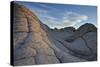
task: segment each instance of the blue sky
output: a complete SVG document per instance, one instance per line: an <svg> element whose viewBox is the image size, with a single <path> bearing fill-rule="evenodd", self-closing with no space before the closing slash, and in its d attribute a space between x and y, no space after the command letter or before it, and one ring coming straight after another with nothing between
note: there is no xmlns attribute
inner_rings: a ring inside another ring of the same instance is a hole
<svg viewBox="0 0 100 67"><path fill-rule="evenodd" d="M95 6L78 5L64 4L57 4L43 3L29 2L17 2L27 7L28 8L37 15L37 16L43 23L47 25L51 28L56 28L54 27L61 28L72 26L76 28L77 28L81 25L87 23L91 23L95 25L96 27L97 25L97 7Z"/></svg>

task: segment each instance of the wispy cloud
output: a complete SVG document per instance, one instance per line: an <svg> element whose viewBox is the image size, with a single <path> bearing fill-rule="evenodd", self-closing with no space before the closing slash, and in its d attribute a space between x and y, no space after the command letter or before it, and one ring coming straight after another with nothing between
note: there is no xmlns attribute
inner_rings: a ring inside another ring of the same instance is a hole
<svg viewBox="0 0 100 67"><path fill-rule="evenodd" d="M52 16L50 16L46 14L44 15L40 16L48 20L57 20L57 18Z"/></svg>
<svg viewBox="0 0 100 67"><path fill-rule="evenodd" d="M48 25L49 27L54 28L54 27L61 28L65 27L74 26L76 28L78 28L81 23L87 20L88 20L88 16L80 14L73 12L66 12L62 14L64 14L64 15L60 17L62 18L55 17L50 15L46 13L45 14L41 14L40 18L43 22L44 23Z"/></svg>
<svg viewBox="0 0 100 67"><path fill-rule="evenodd" d="M59 28L73 26L76 28L77 28L81 25L85 23L92 23L96 25L96 21L97 23L96 18L96 10L97 12L96 7L90 8L91 7L81 6L83 7L79 6L65 5L55 5L51 4L53 5L49 4L39 3L34 3L22 2L19 4L23 4L24 5L32 11L34 12L32 13L35 13L40 20L47 25L52 28L56 27ZM80 9L80 13L79 11L78 9ZM89 12L90 11L92 12Z"/></svg>
<svg viewBox="0 0 100 67"><path fill-rule="evenodd" d="M32 8L34 9L30 9L37 14L44 14L48 13L48 10L42 9L35 7Z"/></svg>
<svg viewBox="0 0 100 67"><path fill-rule="evenodd" d="M52 13L52 10L56 10L59 11L55 8L50 6L40 3L38 4L39 8L37 6L33 6L34 11L35 11L39 13L46 13L51 11Z"/></svg>
<svg viewBox="0 0 100 67"><path fill-rule="evenodd" d="M45 8L51 10L59 10L55 8L41 3L37 5L41 6L39 7Z"/></svg>
<svg viewBox="0 0 100 67"><path fill-rule="evenodd" d="M81 22L88 20L88 16L86 15L79 14L74 12L66 12L64 15L62 21L63 19L63 23L67 26L70 26L78 27L79 24L81 24ZM77 25L78 26L76 26L76 25Z"/></svg>
<svg viewBox="0 0 100 67"><path fill-rule="evenodd" d="M87 19L88 21L88 16L86 15L81 14L73 12L68 12L68 11L61 13L57 13L58 16L57 16L52 15L52 11L46 10L48 9L38 8L34 6L33 8L35 8L33 10L42 22L46 24L50 27L52 28L56 27L59 28L73 26L76 28L78 28L82 22L86 21ZM53 8L43 4L39 4L40 6L46 8L51 9L55 9ZM60 16L59 18L57 17ZM54 14L56 15L56 13ZM61 16L61 14L62 14L62 15Z"/></svg>

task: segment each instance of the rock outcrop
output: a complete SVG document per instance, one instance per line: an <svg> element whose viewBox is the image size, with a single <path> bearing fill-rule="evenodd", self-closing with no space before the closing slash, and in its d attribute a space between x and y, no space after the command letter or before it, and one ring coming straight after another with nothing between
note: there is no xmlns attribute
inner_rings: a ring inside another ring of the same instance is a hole
<svg viewBox="0 0 100 67"><path fill-rule="evenodd" d="M75 31L74 35L71 36L67 39L65 40L71 42L72 41L78 38L78 37L82 37L84 35L89 32L97 32L97 29L93 24L87 23L83 25L78 28L77 31Z"/></svg>
<svg viewBox="0 0 100 67"><path fill-rule="evenodd" d="M59 30L63 31L74 32L77 30L73 27L64 27L66 28L62 28Z"/></svg>
<svg viewBox="0 0 100 67"><path fill-rule="evenodd" d="M67 47L71 48L73 50L74 49L74 51L78 52L78 53L80 52L80 54L83 53L83 55L86 55L86 56L82 56L82 58L88 59L87 60L94 60L95 59L95 60L98 59L96 57L97 56L97 28L93 24L87 23L78 28L74 33L74 34L68 37L66 40L67 42L70 42L71 44L74 43L74 40L76 42L77 39L81 38L84 41L84 45L83 45L83 43L80 41L80 44L77 44L77 45L74 44L74 45L69 45L69 46L67 45ZM88 48L88 50L85 49L85 47ZM71 46L76 46L76 48ZM80 52L81 50L83 50L83 52ZM85 45L85 47L84 46ZM81 46L79 47L79 46ZM83 47L81 48L81 47ZM79 49L77 50L77 49ZM78 47L77 46L78 46ZM80 48L80 49L79 48ZM85 51L86 50L86 51ZM89 52L88 52L89 51Z"/></svg>
<svg viewBox="0 0 100 67"><path fill-rule="evenodd" d="M13 60L14 64L13 64L14 66L25 65L42 64L49 64L60 63L75 62L79 62L91 60L96 60L97 48L96 32L96 28L92 25L87 24L81 27L77 30L71 27L63 29L62 31L60 30L55 31L50 29L49 27L41 22L34 13L35 12L32 12L24 6L19 4L15 2L14 1L12 5L14 10L13 19L12 17L13 21L13 46L15 47L12 47L14 51L14 56ZM74 40L70 42L69 42L66 40ZM87 30L88 27L88 32Z"/></svg>
<svg viewBox="0 0 100 67"><path fill-rule="evenodd" d="M13 25L13 33L14 37L13 35L14 41L14 65L27 65L38 64L59 63L59 61L55 55L53 50L49 45L50 43L47 37L47 33L42 29L39 23L39 19L29 10L27 8L16 3L14 3L14 15L13 20L14 18Z"/></svg>

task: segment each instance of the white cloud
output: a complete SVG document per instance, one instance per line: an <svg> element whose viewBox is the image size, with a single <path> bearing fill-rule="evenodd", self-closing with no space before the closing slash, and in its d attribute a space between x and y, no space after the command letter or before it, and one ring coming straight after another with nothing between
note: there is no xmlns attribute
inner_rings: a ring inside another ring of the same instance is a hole
<svg viewBox="0 0 100 67"><path fill-rule="evenodd" d="M40 3L39 5L44 8L51 9L57 9L55 8L50 6Z"/></svg>
<svg viewBox="0 0 100 67"><path fill-rule="evenodd" d="M60 16L62 17L60 18L58 18L53 16L49 14L48 15L49 11L47 10L45 10L36 8L34 9L38 12L36 13L41 21L50 27L53 28L55 27L60 28L66 27L73 26L76 28L78 28L81 24L83 21L87 21L88 20L88 16L86 15L79 14L74 12L65 12L61 14L65 14ZM59 16L61 13L58 13ZM44 6L46 5L41 5Z"/></svg>
<svg viewBox="0 0 100 67"><path fill-rule="evenodd" d="M58 18L51 16L47 15L43 15L40 17L43 17L47 19L48 20L56 20Z"/></svg>
<svg viewBox="0 0 100 67"><path fill-rule="evenodd" d="M39 15L40 14L44 14L48 13L48 10L41 9L34 7L33 7L32 11Z"/></svg>
<svg viewBox="0 0 100 67"><path fill-rule="evenodd" d="M80 14L73 12L69 12L65 13L63 13L64 15L60 17L62 18L58 18L51 15L46 14L48 13L43 14L42 13L40 17L43 18L40 20L44 21L42 22L48 25L49 27L54 28L54 27L61 28L65 27L74 26L76 28L78 28L82 23L84 21L88 20L88 16Z"/></svg>
<svg viewBox="0 0 100 67"><path fill-rule="evenodd" d="M73 12L68 12L64 14L63 19L62 19L64 24L67 26L75 26L73 27L77 26L78 28L78 24L79 24L84 21L88 20L88 16L80 14Z"/></svg>
<svg viewBox="0 0 100 67"><path fill-rule="evenodd" d="M60 25L59 21L56 20L59 19L54 17L47 15L49 16L41 16L45 18L40 20L44 21L42 22L44 23L48 25L48 26L52 28L56 27Z"/></svg>

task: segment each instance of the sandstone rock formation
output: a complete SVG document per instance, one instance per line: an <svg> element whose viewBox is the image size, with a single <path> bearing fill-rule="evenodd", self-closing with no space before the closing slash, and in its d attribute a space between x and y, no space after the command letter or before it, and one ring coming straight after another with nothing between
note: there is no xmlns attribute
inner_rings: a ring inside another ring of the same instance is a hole
<svg viewBox="0 0 100 67"><path fill-rule="evenodd" d="M29 10L23 6L22 6L18 4L14 3L14 14L13 29L13 33L14 37L13 35L14 41L14 65L25 65L40 64L55 63L59 63L59 62L55 55L53 50L49 45L49 40L48 40L46 32L42 29L39 23L39 19Z"/></svg>
<svg viewBox="0 0 100 67"><path fill-rule="evenodd" d="M78 28L77 31L75 31L74 35L73 35L67 39L65 40L70 42L78 38L79 37L83 36L84 35L89 32L97 32L97 29L93 24L87 23L83 25Z"/></svg>
<svg viewBox="0 0 100 67"><path fill-rule="evenodd" d="M76 30L74 28L70 28L70 30L75 32L66 31L69 29L67 29L63 31L59 30L55 31L52 30L46 25L41 22L34 13L35 12L32 12L24 6L19 4L15 2L14 1L12 5L14 10L13 18L12 19L14 20L12 24L13 24L13 46L15 47L12 47L14 51L14 55L13 61L15 66L24 65L42 64L49 64L60 63L75 62L79 62L91 60L96 60L97 48L96 41L96 35L95 26L92 30L91 27L88 27L89 29L88 33L86 30L85 34L80 32L80 33L77 32L82 30L84 30L82 26L81 30L80 30L75 31ZM66 39L68 39L70 37L74 36L76 35L78 36L74 38L73 37L74 41L70 42L67 42ZM84 29L87 30L87 29L88 28ZM80 35L79 37L78 33ZM82 38L80 37L80 36L82 36ZM86 46L87 44L88 46L88 47ZM91 26L93 25L88 25ZM95 31L92 31L93 30Z"/></svg>
<svg viewBox="0 0 100 67"><path fill-rule="evenodd" d="M64 27L66 28L62 28L59 30L63 31L74 32L77 30L73 27Z"/></svg>
<svg viewBox="0 0 100 67"><path fill-rule="evenodd" d="M87 60L94 60L93 57L95 57L95 61L97 58L96 57L97 56L97 29L93 24L87 23L78 28L79 29L74 32L74 34L70 36L65 40L69 42L74 42L75 41L76 42L75 40L76 40L80 38L84 41L84 45L82 43L81 41L79 45L78 44L77 45L69 45L69 48L71 48L71 49L75 49L74 51L78 52L77 49L80 51L80 50L83 50L83 55L86 55L87 54L87 56L84 56L83 58L87 59ZM85 47L87 47L88 48L88 50L85 49L85 48L83 48L85 44ZM75 48L75 47L73 47L71 48L71 46L78 46L78 47ZM89 53L88 50L91 52ZM82 47L81 49L80 47ZM79 50L78 48L80 48ZM86 50L85 52L84 50ZM79 47L79 46L81 46ZM67 46L68 46L68 45ZM82 48L83 48L83 49ZM82 52L81 53L82 53Z"/></svg>

